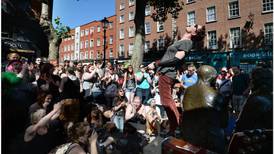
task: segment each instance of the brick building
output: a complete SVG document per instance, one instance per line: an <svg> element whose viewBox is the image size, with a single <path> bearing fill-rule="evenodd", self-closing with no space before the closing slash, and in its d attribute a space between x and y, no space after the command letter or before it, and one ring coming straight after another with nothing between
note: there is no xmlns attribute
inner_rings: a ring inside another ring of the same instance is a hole
<svg viewBox="0 0 274 154"><path fill-rule="evenodd" d="M227 0L223 1L211 0L183 0L184 4L185 4L183 9L180 13L179 18L173 20L170 15L164 23L154 22L150 16L152 11L152 7L147 6L145 12L145 39L146 41L144 49L146 53L150 49L160 49L166 45L168 40L176 39L183 33L186 26L196 24L205 25L207 36L204 41L202 50L217 51L229 51L237 49L244 50L272 47L273 27L273 0ZM131 56L133 47L134 37L132 30L134 30L134 24L135 2L134 0L116 0L117 32L117 50L119 54L119 57L124 57L126 58Z"/></svg>
<svg viewBox="0 0 274 154"><path fill-rule="evenodd" d="M183 0L184 4L183 9L180 13L177 19L172 18L170 14L165 22L154 22L150 16L153 11L152 7L146 5L145 14L145 41L144 52L163 50L168 44L177 39L183 34L186 26L194 24L198 24L205 25L207 35L199 51L211 51L215 52L220 51L248 50L253 49L261 49L272 48L273 42L273 0L227 0L223 1L211 0ZM135 31L134 19L135 15L135 0L116 0L115 15L107 19L112 22L112 28L107 29L107 42L106 59L112 58L119 59L130 58L133 52ZM60 60L68 59L73 60L81 60L90 59L94 60L102 58L103 48L103 31L98 29L102 29L100 21L94 21L76 28L72 30L72 37L64 40L60 47ZM81 35L76 39L77 34Z"/></svg>
<svg viewBox="0 0 274 154"><path fill-rule="evenodd" d="M116 0L116 9L117 23L116 21L117 27L117 37L116 35L117 43L117 50L119 55L117 56L120 58L127 58L131 57L133 50L135 30L134 22L135 10L135 0ZM165 45L165 41L166 37L168 37L172 38L172 31L176 29L176 25L174 23L175 19L174 21L170 16L165 22L166 23L158 22L154 22L152 18L150 16L152 12L152 7L148 6L146 6L145 13L145 35L146 40L145 42L144 49L145 53L149 51L150 49L155 48L160 49L164 47Z"/></svg>
<svg viewBox="0 0 274 154"><path fill-rule="evenodd" d="M62 62L65 60L75 60L84 62L86 61L103 59L104 47L104 41L103 37L104 37L102 25L103 24L99 21L92 21L92 22L82 25L71 30L71 37L64 39L61 44L59 50L59 61ZM106 59L112 59L116 57L116 49L115 51L116 45L115 39L116 33L116 23L115 25L116 19L116 15L107 18L108 22L109 20L108 28L106 31Z"/></svg>

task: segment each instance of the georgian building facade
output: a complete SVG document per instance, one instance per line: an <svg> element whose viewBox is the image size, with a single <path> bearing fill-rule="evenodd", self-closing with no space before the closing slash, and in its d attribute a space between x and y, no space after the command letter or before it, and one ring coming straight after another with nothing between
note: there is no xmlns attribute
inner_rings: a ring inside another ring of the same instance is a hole
<svg viewBox="0 0 274 154"><path fill-rule="evenodd" d="M99 60L103 58L104 50L104 36L103 29L101 21L92 21L92 22L85 24L75 28L70 31L70 37L63 39L59 49L59 61L62 62L65 60L82 61L82 62L94 60ZM106 30L106 59L114 59L116 54L116 44L115 39L116 33L115 29L116 16L112 16L107 18L109 22L108 27Z"/></svg>
<svg viewBox="0 0 274 154"><path fill-rule="evenodd" d="M145 13L145 36L144 53L151 51L157 51L165 49L171 42L177 39L184 33L185 27L195 24L205 25L206 31L206 37L200 50L204 51L217 52L241 50L260 49L272 48L273 42L273 0L227 0L223 1L213 0L182 0L184 3L183 10L179 12L179 16L176 20L169 15L165 22L155 22L150 16L154 9L150 6L146 6ZM134 22L135 12L135 0L116 0L115 9L115 15L107 19L112 22L107 31L107 42L106 59L126 59L132 56L134 46L135 28ZM94 21L78 27L72 30L72 37L64 40L60 47L60 60L68 59L69 60L94 60L102 58L103 48L103 32L100 21Z"/></svg>

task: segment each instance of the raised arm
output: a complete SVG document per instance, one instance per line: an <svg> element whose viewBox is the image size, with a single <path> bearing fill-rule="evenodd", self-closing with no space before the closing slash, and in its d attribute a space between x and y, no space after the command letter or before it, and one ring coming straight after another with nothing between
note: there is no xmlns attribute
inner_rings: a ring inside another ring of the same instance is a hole
<svg viewBox="0 0 274 154"><path fill-rule="evenodd" d="M125 117L125 121L129 120L130 119L136 114L136 110L134 108L131 104L128 104L126 108Z"/></svg>

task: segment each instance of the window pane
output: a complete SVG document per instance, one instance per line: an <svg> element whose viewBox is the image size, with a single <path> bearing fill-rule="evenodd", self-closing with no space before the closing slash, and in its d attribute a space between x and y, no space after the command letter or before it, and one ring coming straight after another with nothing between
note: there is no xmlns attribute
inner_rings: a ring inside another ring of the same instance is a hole
<svg viewBox="0 0 274 154"><path fill-rule="evenodd" d="M195 24L195 13L193 10L191 13L190 11L187 15L187 25L190 26Z"/></svg>
<svg viewBox="0 0 274 154"><path fill-rule="evenodd" d="M149 22L148 22L146 23L145 24L145 34L150 34L151 32L151 27Z"/></svg>
<svg viewBox="0 0 274 154"><path fill-rule="evenodd" d="M264 30L265 28L264 39L264 43L267 45L272 45L273 43L273 23L267 23L269 24L265 24Z"/></svg>
<svg viewBox="0 0 274 154"><path fill-rule="evenodd" d="M263 0L263 11L272 11L273 9L273 0Z"/></svg>
<svg viewBox="0 0 274 154"><path fill-rule="evenodd" d="M150 14L151 11L150 10L150 5L146 5L145 12L145 16L151 15Z"/></svg>
<svg viewBox="0 0 274 154"><path fill-rule="evenodd" d="M207 20L208 22L212 21L216 21L216 18L215 7L211 7L207 9Z"/></svg>
<svg viewBox="0 0 274 154"><path fill-rule="evenodd" d="M233 1L235 2L230 2L229 5L229 17L231 18L240 16L239 15L239 10L238 1Z"/></svg>
<svg viewBox="0 0 274 154"><path fill-rule="evenodd" d="M120 39L124 39L124 29L120 29Z"/></svg>
<svg viewBox="0 0 274 154"><path fill-rule="evenodd" d="M240 41L241 43L240 38L240 28L234 28L230 29L230 47L232 48L236 48L240 47Z"/></svg>
<svg viewBox="0 0 274 154"><path fill-rule="evenodd" d="M164 31L164 23L162 22L157 22L157 32L161 32Z"/></svg>
<svg viewBox="0 0 274 154"><path fill-rule="evenodd" d="M217 49L217 42L216 31L209 31L208 34L208 48L211 49Z"/></svg>

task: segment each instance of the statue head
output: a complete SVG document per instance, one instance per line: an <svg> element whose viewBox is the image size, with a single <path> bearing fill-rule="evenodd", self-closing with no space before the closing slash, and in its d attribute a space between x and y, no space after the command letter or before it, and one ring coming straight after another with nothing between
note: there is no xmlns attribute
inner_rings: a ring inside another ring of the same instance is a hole
<svg viewBox="0 0 274 154"><path fill-rule="evenodd" d="M197 73L199 80L205 82L205 83L210 85L212 81L214 81L217 75L217 72L215 68L211 66L207 65L202 65L202 67L201 65L197 71Z"/></svg>

